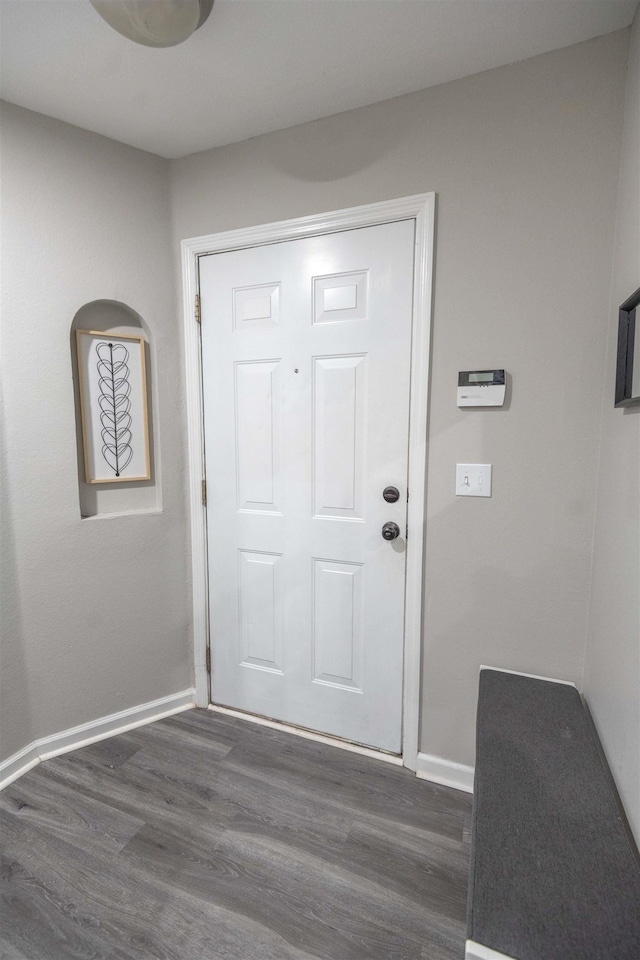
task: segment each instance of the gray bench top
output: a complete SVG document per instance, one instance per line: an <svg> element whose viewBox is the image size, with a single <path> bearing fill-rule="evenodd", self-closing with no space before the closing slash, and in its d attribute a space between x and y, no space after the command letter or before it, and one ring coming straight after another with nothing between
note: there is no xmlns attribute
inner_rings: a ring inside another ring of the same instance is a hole
<svg viewBox="0 0 640 960"><path fill-rule="evenodd" d="M603 764L592 725L577 690L571 686L486 669L480 673L474 801L473 850L470 884L468 938L519 960L640 960L640 866L613 788L608 769Z"/></svg>

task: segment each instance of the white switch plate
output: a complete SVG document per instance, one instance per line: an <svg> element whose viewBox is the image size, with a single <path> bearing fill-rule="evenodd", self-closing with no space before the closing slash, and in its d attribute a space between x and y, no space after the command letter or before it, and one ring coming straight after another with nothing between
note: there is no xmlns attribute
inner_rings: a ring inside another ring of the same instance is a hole
<svg viewBox="0 0 640 960"><path fill-rule="evenodd" d="M456 496L464 496L491 497L492 473L492 464L456 464Z"/></svg>

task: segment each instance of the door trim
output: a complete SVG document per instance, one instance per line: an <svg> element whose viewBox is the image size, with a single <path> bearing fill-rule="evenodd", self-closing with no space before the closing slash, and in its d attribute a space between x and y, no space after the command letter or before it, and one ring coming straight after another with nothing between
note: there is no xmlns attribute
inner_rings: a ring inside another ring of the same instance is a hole
<svg viewBox="0 0 640 960"><path fill-rule="evenodd" d="M207 650L209 629L206 512L202 502L202 482L204 475L203 398L200 329L195 307L198 292L198 261L200 256L412 218L416 222L412 332L410 410L409 415L408 524L405 607L402 754L404 765L415 771L418 754L423 605L423 575L427 436L436 194L427 193L335 211L182 240L183 314L184 332L192 574L193 578L193 621L196 704L205 708L210 702Z"/></svg>

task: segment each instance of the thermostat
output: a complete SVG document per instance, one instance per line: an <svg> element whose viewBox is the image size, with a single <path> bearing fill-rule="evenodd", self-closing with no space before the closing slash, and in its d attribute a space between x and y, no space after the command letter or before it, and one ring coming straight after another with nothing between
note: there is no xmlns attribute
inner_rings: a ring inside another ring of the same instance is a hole
<svg viewBox="0 0 640 960"><path fill-rule="evenodd" d="M503 368L494 370L470 371L459 371L458 378L457 405L461 407L474 406L500 406L504 404L506 388L505 383L505 372Z"/></svg>

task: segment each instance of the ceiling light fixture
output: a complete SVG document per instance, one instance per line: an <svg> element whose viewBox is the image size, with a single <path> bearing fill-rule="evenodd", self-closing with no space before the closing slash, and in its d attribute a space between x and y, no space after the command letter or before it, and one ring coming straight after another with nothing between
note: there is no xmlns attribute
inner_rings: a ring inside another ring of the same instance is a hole
<svg viewBox="0 0 640 960"><path fill-rule="evenodd" d="M126 38L149 47L167 47L176 45L185 41L205 22L211 11L214 0L91 0L92 5L101 17L114 29Z"/></svg>

